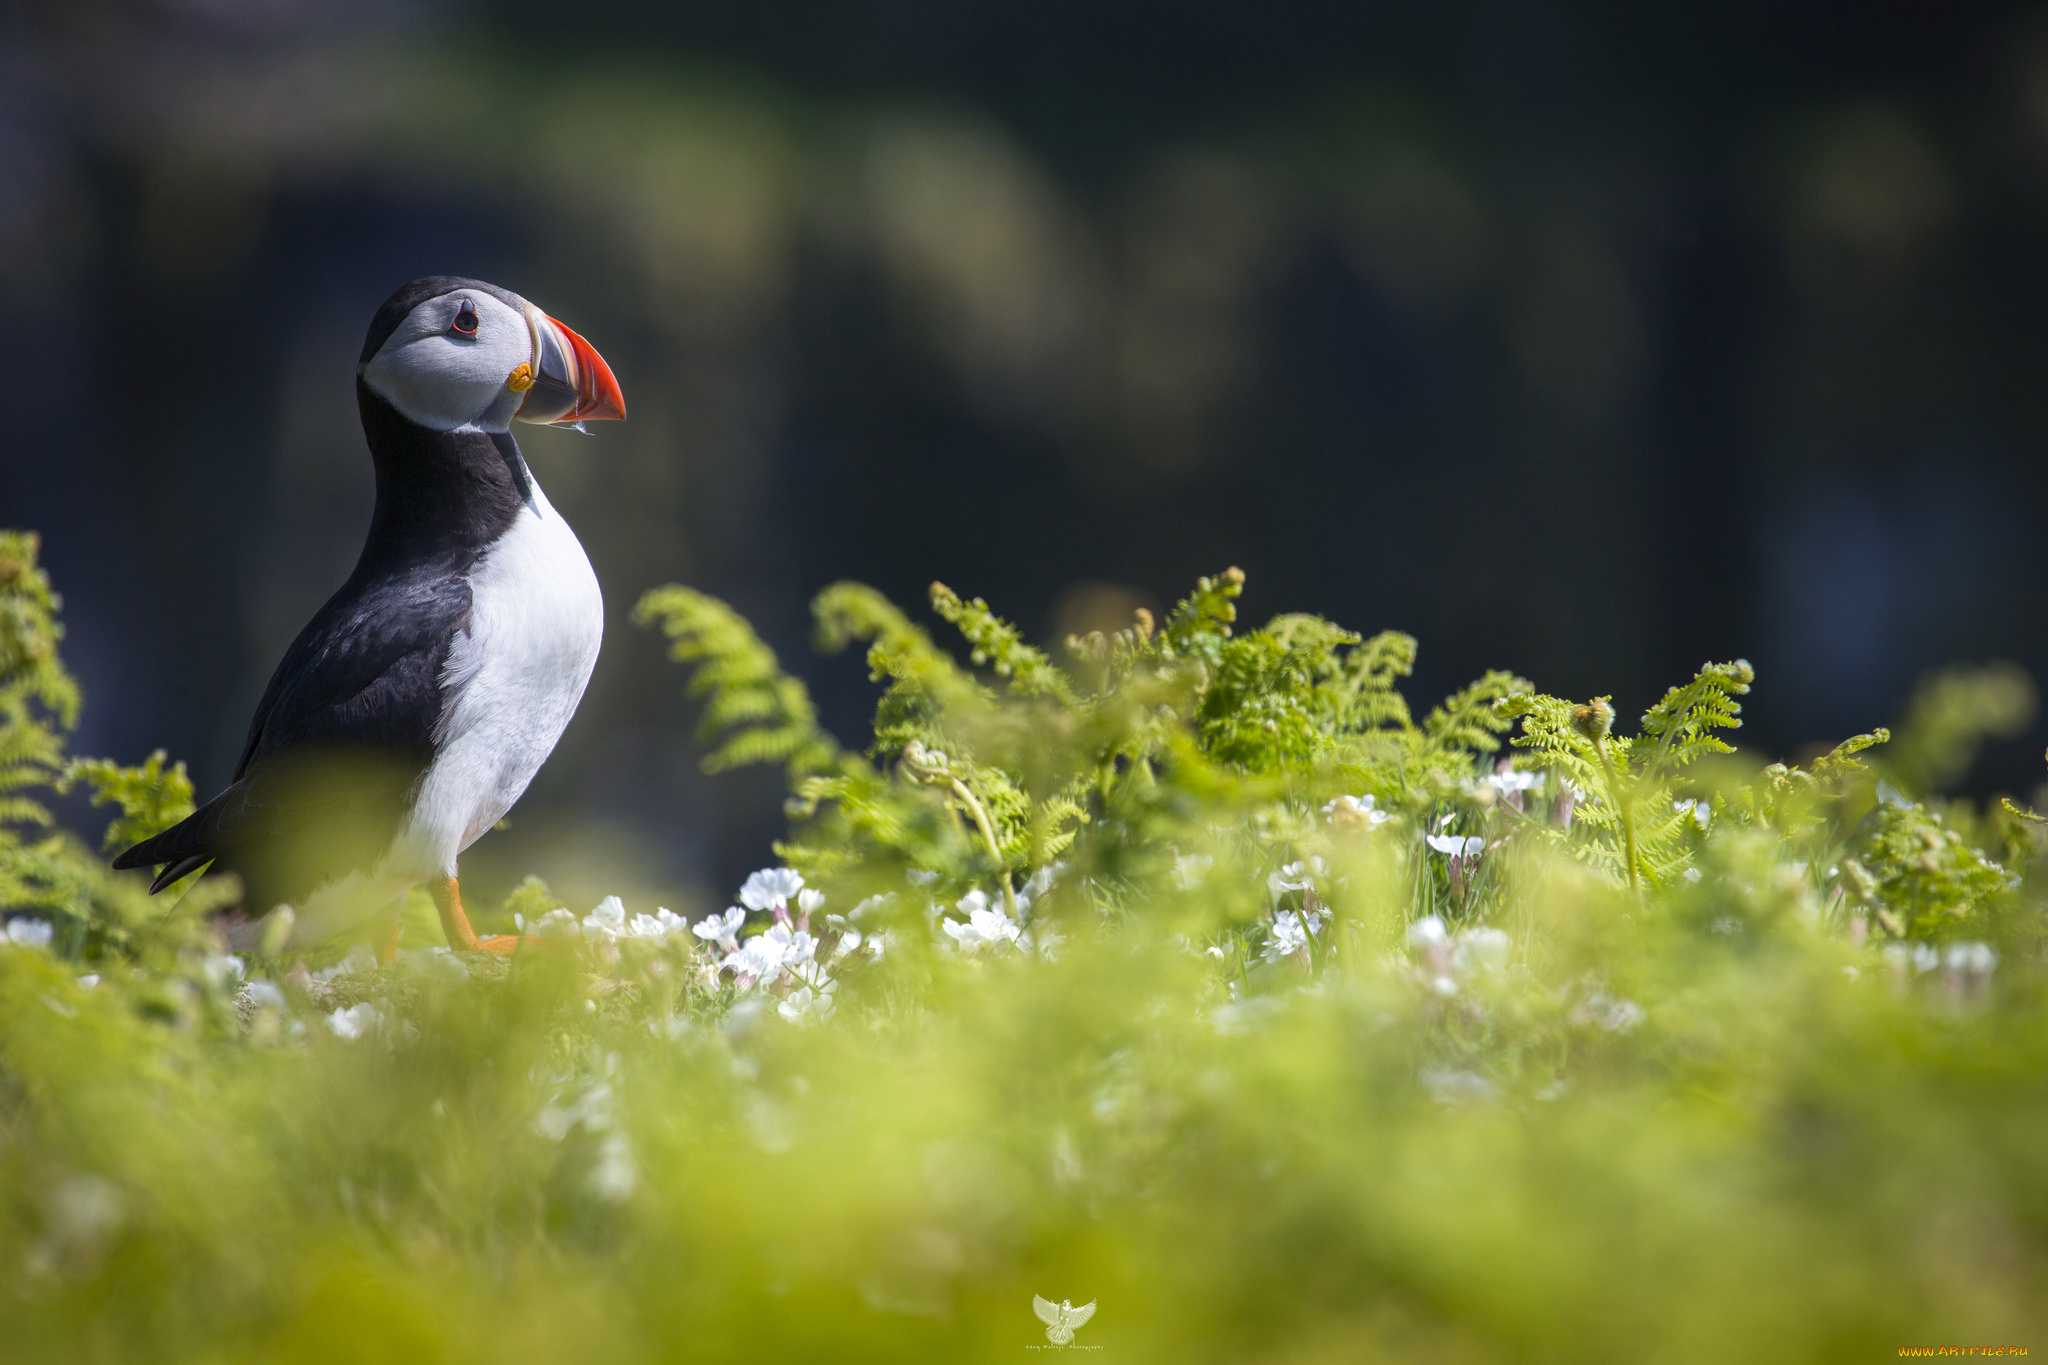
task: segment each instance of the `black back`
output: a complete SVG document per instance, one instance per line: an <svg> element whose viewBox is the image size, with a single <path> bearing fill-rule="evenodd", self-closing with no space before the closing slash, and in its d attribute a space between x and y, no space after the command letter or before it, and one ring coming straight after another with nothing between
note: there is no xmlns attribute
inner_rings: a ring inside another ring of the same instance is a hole
<svg viewBox="0 0 2048 1365"><path fill-rule="evenodd" d="M358 379L358 407L376 470L376 503L364 549L352 574L291 644L260 700L232 785L182 823L118 855L116 868L165 864L153 890L211 861L243 875L252 912L300 899L323 883L374 866L409 811L432 755L447 696L443 684L450 648L471 618L470 570L532 500L530 474L510 434L440 433L411 422ZM517 297L476 281L437 276L409 284L378 310L364 352L371 357L414 306L456 287L481 288L518 306Z"/></svg>

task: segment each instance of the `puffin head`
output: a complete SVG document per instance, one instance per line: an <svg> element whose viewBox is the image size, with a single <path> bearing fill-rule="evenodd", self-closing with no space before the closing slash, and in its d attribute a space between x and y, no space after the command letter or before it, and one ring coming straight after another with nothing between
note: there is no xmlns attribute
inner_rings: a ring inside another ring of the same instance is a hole
<svg viewBox="0 0 2048 1365"><path fill-rule="evenodd" d="M380 308L370 326L357 371L362 382L409 421L435 431L506 432L514 418L531 423L564 424L625 417L625 402L614 374L596 350L578 334L511 291L473 279L435 275L415 280L396 291Z"/></svg>

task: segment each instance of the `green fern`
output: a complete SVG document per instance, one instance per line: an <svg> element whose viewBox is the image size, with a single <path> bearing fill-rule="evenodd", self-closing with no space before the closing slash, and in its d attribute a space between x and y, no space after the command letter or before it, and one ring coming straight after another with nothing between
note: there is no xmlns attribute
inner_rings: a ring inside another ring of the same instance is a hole
<svg viewBox="0 0 2048 1365"><path fill-rule="evenodd" d="M634 622L643 626L658 626L670 641L669 658L694 666L686 690L692 696L707 698L696 731L701 742L720 741L701 761L705 771L714 773L752 764L781 763L793 779L831 767L838 744L817 724L814 707L803 682L783 672L774 651L761 640L747 621L720 600L681 586L669 586L646 593L634 609Z"/></svg>
<svg viewBox="0 0 2048 1365"><path fill-rule="evenodd" d="M62 663L58 648L64 633L58 613L62 603L37 561L41 542L33 533L0 530L0 848L16 835L9 834L9 826L47 826L51 818L47 807L27 793L51 786L64 762L61 732L75 727L81 702L79 688Z"/></svg>
<svg viewBox="0 0 2048 1365"><path fill-rule="evenodd" d="M81 781L92 789L91 805L117 805L122 813L110 823L102 839L102 850L113 854L177 824L194 810L193 787L182 760L166 768L167 753L159 748L139 766L124 766L107 759L72 759L54 785L58 793L70 793Z"/></svg>
<svg viewBox="0 0 2048 1365"><path fill-rule="evenodd" d="M1342 673L1336 650L1359 642L1359 637L1312 616L1282 616L1264 628L1220 643L1214 652L1214 663L1195 718L1201 747L1216 759L1248 771L1306 770L1335 748L1338 694L1328 685Z"/></svg>
<svg viewBox="0 0 2048 1365"><path fill-rule="evenodd" d="M1734 699L1749 692L1755 672L1746 659L1726 664L1706 664L1690 683L1674 687L1642 717L1641 734L1632 746L1631 763L1643 776L1665 778L1702 757L1732 753L1734 749L1715 732L1740 727L1740 704ZM1639 752L1645 743L1653 747L1647 755Z"/></svg>
<svg viewBox="0 0 2048 1365"><path fill-rule="evenodd" d="M1996 663L1980 667L1955 667L1936 671L1918 682L1898 729L1898 739L1887 751L1884 766L1887 779L1906 793L1923 796L1943 790L1967 773L1986 739L2009 738L2025 732L2036 714L2036 691L2030 678L2013 663Z"/></svg>
<svg viewBox="0 0 2048 1365"><path fill-rule="evenodd" d="M1595 837L1558 840L1584 860L1612 871L1634 888L1662 886L1692 866L1691 835L1696 823L1690 812L1675 809L1669 783L1677 771L1705 756L1733 751L1716 733L1740 725L1739 697L1747 692L1755 674L1746 661L1704 665L1691 682L1673 688L1642 717L1642 731L1632 738L1614 734L1612 699L1603 697L1581 705L1545 695L1509 695L1497 702L1497 715L1522 721L1522 732L1512 743L1538 754L1542 764L1584 794L1578 822Z"/></svg>
<svg viewBox="0 0 2048 1365"><path fill-rule="evenodd" d="M1236 603L1242 593L1246 575L1234 566L1213 577L1200 577L1193 592L1173 609L1163 630L1155 637L1158 655L1166 659L1189 658L1213 664L1232 632L1231 627L1237 618Z"/></svg>
<svg viewBox="0 0 2048 1365"><path fill-rule="evenodd" d="M1021 696L1045 696L1071 704L1075 699L1071 681L1040 651L1025 643L1014 626L993 613L981 597L966 602L942 583L934 582L929 590L933 611L958 629L971 646L971 662L987 666L1009 682L1011 693Z"/></svg>
<svg viewBox="0 0 2048 1365"><path fill-rule="evenodd" d="M58 616L62 599L53 591L46 572L37 565L41 539L33 533L0 529L0 698L18 698L36 703L67 731L75 726L81 703L79 688L64 666L58 650L65 631Z"/></svg>
<svg viewBox="0 0 2048 1365"><path fill-rule="evenodd" d="M1398 687L1399 680L1412 674L1418 647L1415 638L1396 631L1387 631L1364 641L1345 655L1340 679L1331 688L1336 704L1335 720L1340 729L1360 733L1383 728L1412 729L1412 715Z"/></svg>

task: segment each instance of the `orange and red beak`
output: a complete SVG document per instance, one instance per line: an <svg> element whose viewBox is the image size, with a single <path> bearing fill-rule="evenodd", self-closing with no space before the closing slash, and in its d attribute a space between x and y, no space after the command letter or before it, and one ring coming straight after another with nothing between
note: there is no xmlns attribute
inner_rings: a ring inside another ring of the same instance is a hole
<svg viewBox="0 0 2048 1365"><path fill-rule="evenodd" d="M533 340L532 382L515 417L528 423L571 424L590 420L625 419L626 411L622 392L612 371L593 346L573 330L528 303L527 315Z"/></svg>

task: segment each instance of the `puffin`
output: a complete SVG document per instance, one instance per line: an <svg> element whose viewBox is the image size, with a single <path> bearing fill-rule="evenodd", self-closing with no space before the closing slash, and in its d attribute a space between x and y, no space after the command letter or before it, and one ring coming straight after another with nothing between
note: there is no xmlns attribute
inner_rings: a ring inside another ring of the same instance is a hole
<svg viewBox="0 0 2048 1365"><path fill-rule="evenodd" d="M458 856L507 814L550 754L579 705L602 645L604 600L580 541L536 482L511 431L513 421L561 426L626 417L623 395L611 368L584 338L517 294L475 279L433 275L401 286L374 314L356 367L356 396L377 485L368 535L353 572L292 642L261 696L230 785L178 824L118 854L114 868L157 868L151 894L209 865L241 876L245 897L227 930L231 949L301 950L371 922L381 960L395 956L405 893L425 881L452 949L511 954L524 942L517 934L478 939L461 904Z"/></svg>

